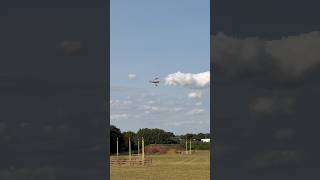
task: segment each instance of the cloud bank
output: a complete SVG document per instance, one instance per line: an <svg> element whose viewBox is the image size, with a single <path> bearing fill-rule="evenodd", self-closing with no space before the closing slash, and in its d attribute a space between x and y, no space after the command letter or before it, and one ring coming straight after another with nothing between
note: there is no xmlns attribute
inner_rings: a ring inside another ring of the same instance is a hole
<svg viewBox="0 0 320 180"><path fill-rule="evenodd" d="M183 95L179 96L176 95L170 96L166 93L160 94L152 92L140 92L132 95L129 101L126 97L113 97L117 99L110 100L110 123L119 127L124 131L130 130L132 131L136 131L142 127L146 127L150 128L155 127L168 130L177 134L192 132L209 132L209 126L210 120L208 106L203 105L197 98L195 102L183 97Z"/></svg>
<svg viewBox="0 0 320 180"><path fill-rule="evenodd" d="M171 74L168 75L165 79L165 84L171 86L181 86L196 89L201 89L206 88L210 86L210 71L205 71L207 72L197 73L199 74L186 73L178 72Z"/></svg>

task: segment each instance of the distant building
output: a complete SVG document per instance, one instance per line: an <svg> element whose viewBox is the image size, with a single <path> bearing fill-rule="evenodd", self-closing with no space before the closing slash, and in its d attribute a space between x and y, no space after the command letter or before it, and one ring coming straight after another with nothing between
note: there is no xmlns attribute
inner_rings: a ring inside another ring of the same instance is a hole
<svg viewBox="0 0 320 180"><path fill-rule="evenodd" d="M206 143L210 142L210 139L209 138L205 139L201 139L201 142L208 142Z"/></svg>

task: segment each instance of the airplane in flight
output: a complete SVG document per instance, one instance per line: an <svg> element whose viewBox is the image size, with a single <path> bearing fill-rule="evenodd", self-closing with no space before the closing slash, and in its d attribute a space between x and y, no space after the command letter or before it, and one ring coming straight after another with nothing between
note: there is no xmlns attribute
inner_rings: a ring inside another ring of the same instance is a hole
<svg viewBox="0 0 320 180"><path fill-rule="evenodd" d="M157 78L157 77L153 80L148 81L153 84L157 87L159 84L160 83L159 78Z"/></svg>

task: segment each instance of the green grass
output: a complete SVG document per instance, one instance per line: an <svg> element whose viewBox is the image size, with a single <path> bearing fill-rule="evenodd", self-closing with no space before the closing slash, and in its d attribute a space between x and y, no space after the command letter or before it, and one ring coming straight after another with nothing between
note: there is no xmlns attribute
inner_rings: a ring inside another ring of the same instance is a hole
<svg viewBox="0 0 320 180"><path fill-rule="evenodd" d="M152 165L148 167L110 167L111 176L111 180L210 180L210 151L196 151L193 155L177 154L155 155L147 156L152 158Z"/></svg>

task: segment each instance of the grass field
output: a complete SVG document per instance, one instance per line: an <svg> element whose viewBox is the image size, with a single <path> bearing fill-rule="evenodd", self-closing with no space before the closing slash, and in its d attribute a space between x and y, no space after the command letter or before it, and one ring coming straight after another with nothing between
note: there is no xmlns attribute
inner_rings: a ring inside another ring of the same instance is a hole
<svg viewBox="0 0 320 180"><path fill-rule="evenodd" d="M152 165L148 167L110 167L111 176L111 180L210 180L210 151L198 151L191 155L177 154L155 155L151 155L152 161Z"/></svg>

